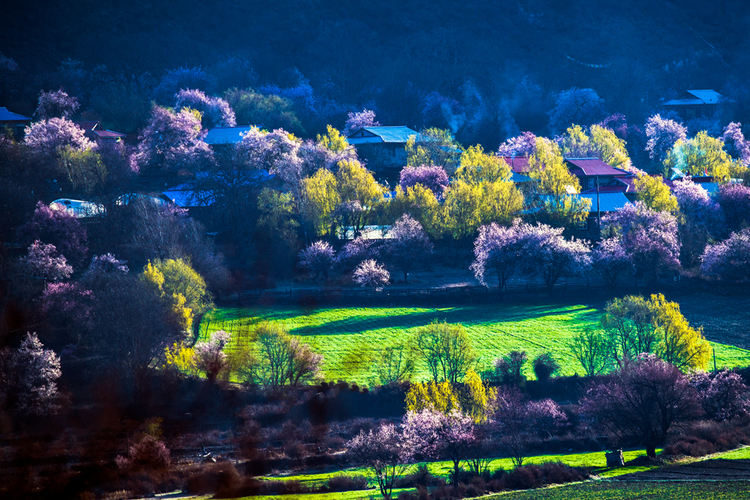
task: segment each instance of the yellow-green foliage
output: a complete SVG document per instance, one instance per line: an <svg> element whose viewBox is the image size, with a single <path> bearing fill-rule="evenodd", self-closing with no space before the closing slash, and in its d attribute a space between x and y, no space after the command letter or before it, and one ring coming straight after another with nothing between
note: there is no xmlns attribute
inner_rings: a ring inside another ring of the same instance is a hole
<svg viewBox="0 0 750 500"><path fill-rule="evenodd" d="M641 296L632 295L609 301L601 321L609 335L614 349L612 353L620 364L622 358L632 358L643 352L651 352L683 370L705 369L710 358L710 346L703 336L701 328L696 329L691 327L680 311L679 304L666 300L663 294L653 294L648 300Z"/></svg>
<svg viewBox="0 0 750 500"><path fill-rule="evenodd" d="M564 162L561 150L555 142L545 138L537 137L535 145L535 151L529 158L529 177L537 181L537 193L543 197L539 204L544 216L550 218L546 221L555 225L569 225L586 220L591 204L590 200L581 198L577 196L581 189L578 179L570 173Z"/></svg>
<svg viewBox="0 0 750 500"><path fill-rule="evenodd" d="M308 223L312 226L315 236L321 236L329 233L331 228L331 215L341 201L338 190L338 184L335 176L329 171L325 169L320 169L312 176L302 180L303 214Z"/></svg>
<svg viewBox="0 0 750 500"><path fill-rule="evenodd" d="M181 295L185 296L185 306L191 309L194 314L202 314L213 306L211 296L207 289L204 279L193 269L188 261L184 259L168 259L161 261L157 260L155 264L164 276L164 282L163 286L166 293L174 296Z"/></svg>
<svg viewBox="0 0 750 500"><path fill-rule="evenodd" d="M405 213L409 214L422 225L423 229L431 236L435 238L439 237L441 233L441 206L433 192L419 183L405 191L399 186L396 189L396 196L388 204L388 214L391 220L396 220Z"/></svg>
<svg viewBox="0 0 750 500"><path fill-rule="evenodd" d="M582 154L588 156L592 153L606 163L612 166L625 166L629 164L630 160L623 140L617 137L612 130L598 125L593 125L588 129L588 134L578 125L572 125L562 137L561 144L563 152L566 157L578 157Z"/></svg>
<svg viewBox="0 0 750 500"><path fill-rule="evenodd" d="M710 136L703 130L690 140L677 140L664 162L665 167L678 169L685 174L696 176L709 175L719 182L727 182L730 177L730 171L732 167L731 157L723 150L724 144L722 140Z"/></svg>
<svg viewBox="0 0 750 500"><path fill-rule="evenodd" d="M464 413L472 418L478 424L486 422L490 411L490 405L495 395L495 389L488 387L474 370L470 369L465 375L461 400L461 404Z"/></svg>
<svg viewBox="0 0 750 500"><path fill-rule="evenodd" d="M188 331L192 326L193 318L204 313L213 306L211 296L202 277L193 269L188 262L182 259L168 259L163 261L158 260L154 263L148 262L141 275L141 279L155 288L162 298L168 298L172 306L172 310L182 328Z"/></svg>
<svg viewBox="0 0 750 500"><path fill-rule="evenodd" d="M656 354L664 360L674 364L682 369L696 369L705 370L709 362L711 349L702 332L702 326L696 329L691 327L689 323L681 313L679 303L667 301L663 294L651 295L650 302L654 323L658 328L657 332L661 338Z"/></svg>
<svg viewBox="0 0 750 500"><path fill-rule="evenodd" d="M469 184L476 185L484 183L500 181L508 181L511 177L511 170L503 158L490 154L485 154L481 145L469 147L461 156L461 165L456 172L456 179L461 180Z"/></svg>
<svg viewBox="0 0 750 500"><path fill-rule="evenodd" d="M339 194L341 201L358 201L364 207L371 206L373 202L382 198L383 188L377 182L369 171L365 168L356 160L343 160L338 163L338 169L336 174L336 178Z"/></svg>
<svg viewBox="0 0 750 500"><path fill-rule="evenodd" d="M678 204L677 200L669 188L663 181L661 176L640 175L635 179L634 184L638 200L643 202L650 208L657 211L663 211L674 212L678 209Z"/></svg>
<svg viewBox="0 0 750 500"><path fill-rule="evenodd" d="M192 375L197 373L195 362L195 355L193 349L184 345L182 342L176 342L170 347L165 348L165 362L164 367L168 369L172 369L178 372Z"/></svg>
<svg viewBox="0 0 750 500"><path fill-rule="evenodd" d="M481 209L483 202L483 191L481 186L469 184L461 179L453 183L448 190L443 206L444 220L444 231L456 239L460 239L474 236L481 221Z"/></svg>
<svg viewBox="0 0 750 500"><path fill-rule="evenodd" d="M430 128L421 131L418 136L411 136L408 140L405 148L407 155L407 166L416 167L423 165L433 165L443 167L449 175L456 171L461 153L461 147L454 139L450 131L444 129Z"/></svg>
<svg viewBox="0 0 750 500"><path fill-rule="evenodd" d="M454 391L452 386L449 382L445 381L438 383L432 381L428 383L414 383L407 394L406 399L406 407L407 411L421 411L429 408L447 414L454 410L461 410L461 407L458 396Z"/></svg>
<svg viewBox="0 0 750 500"><path fill-rule="evenodd" d="M335 128L330 125L327 125L327 133L324 135L317 135L317 143L333 152L344 152L349 146L349 145L344 136Z"/></svg>
<svg viewBox="0 0 750 500"><path fill-rule="evenodd" d="M482 225L494 222L505 225L510 225L515 218L520 214L524 206L524 196L514 183L509 181L498 181L484 184L482 196L483 202L480 208L480 219Z"/></svg>

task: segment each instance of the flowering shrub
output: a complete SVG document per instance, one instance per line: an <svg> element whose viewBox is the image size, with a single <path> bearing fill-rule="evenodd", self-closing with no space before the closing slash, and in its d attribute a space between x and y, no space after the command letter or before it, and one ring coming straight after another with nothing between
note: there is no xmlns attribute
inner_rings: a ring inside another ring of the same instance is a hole
<svg viewBox="0 0 750 500"><path fill-rule="evenodd" d="M408 188L413 187L419 183L424 187L431 190L434 195L438 198L442 198L449 183L449 179L445 169L439 166L433 166L424 165L416 167L405 167L401 170L399 184L402 190L406 192Z"/></svg>
<svg viewBox="0 0 750 500"><path fill-rule="evenodd" d="M198 370L204 372L210 381L215 381L220 373L227 367L227 355L223 351L231 339L231 334L222 330L218 330L211 335L211 339L207 342L197 342L194 348L194 361Z"/></svg>
<svg viewBox="0 0 750 500"><path fill-rule="evenodd" d="M41 92L38 102L38 106L34 114L38 118L45 120L53 118L70 118L78 110L79 106L78 100L74 97L71 97L61 89L55 92Z"/></svg>
<svg viewBox="0 0 750 500"><path fill-rule="evenodd" d="M390 274L383 266L371 258L360 263L355 270L353 274L354 281L363 287L367 287L372 288L378 291L382 290L388 283L390 279Z"/></svg>
<svg viewBox="0 0 750 500"><path fill-rule="evenodd" d="M179 109L184 108L188 108L196 110L201 113L201 120L203 128L207 129L211 129L215 127L232 127L236 126L235 113L224 99L208 96L202 91L195 89L182 89L175 95L176 101L175 108Z"/></svg>
<svg viewBox="0 0 750 500"><path fill-rule="evenodd" d="M315 280L322 273L324 278L328 278L329 272L335 260L335 251L328 242L318 241L311 244L299 254L301 266L315 273Z"/></svg>
<svg viewBox="0 0 750 500"><path fill-rule="evenodd" d="M68 278L73 273L73 268L67 264L66 258L58 253L55 245L41 243L38 239L28 247L28 254L21 259L21 264L31 276L40 277L52 281L57 281Z"/></svg>

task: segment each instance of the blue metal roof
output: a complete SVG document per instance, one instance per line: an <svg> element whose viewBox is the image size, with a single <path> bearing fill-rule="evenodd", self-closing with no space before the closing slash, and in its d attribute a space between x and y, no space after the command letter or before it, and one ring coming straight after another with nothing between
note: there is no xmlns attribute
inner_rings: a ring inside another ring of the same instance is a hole
<svg viewBox="0 0 750 500"><path fill-rule="evenodd" d="M4 107L0 107L0 121L31 121L32 118L9 111Z"/></svg>
<svg viewBox="0 0 750 500"><path fill-rule="evenodd" d="M208 145L225 144L236 144L242 140L242 134L243 134L251 130L254 126L243 126L239 127L219 127L209 130L204 140Z"/></svg>
<svg viewBox="0 0 750 500"><path fill-rule="evenodd" d="M409 137L419 135L417 132L405 126L374 126L372 127L364 127L353 132L346 140L351 144L357 144L377 142L390 143L406 143Z"/></svg>

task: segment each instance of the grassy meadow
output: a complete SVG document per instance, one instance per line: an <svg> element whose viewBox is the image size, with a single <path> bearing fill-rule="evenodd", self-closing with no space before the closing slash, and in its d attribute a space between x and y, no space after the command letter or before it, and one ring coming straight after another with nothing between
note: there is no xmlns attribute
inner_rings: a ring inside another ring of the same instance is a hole
<svg viewBox="0 0 750 500"><path fill-rule="evenodd" d="M254 325L263 320L277 321L285 324L291 334L299 336L316 351L324 355L323 373L326 380L345 380L368 386L377 382L374 367L375 358L382 348L409 340L417 328L436 320L463 324L479 357L478 366L480 370L491 366L493 360L513 350L526 350L530 359L543 352L550 351L562 366L562 375L583 374L581 368L568 352L566 345L573 336L589 327L595 327L601 314L600 310L587 305L521 304L499 304L432 308L416 307L339 307L308 309L287 307L220 308L205 316L201 328L201 339L207 339L211 332L222 329L232 333L232 347L250 343ZM721 343L711 342L715 349L717 367L750 366L750 351ZM426 365L418 363L415 380L425 380L429 376ZM533 378L530 362L527 367L527 377Z"/></svg>

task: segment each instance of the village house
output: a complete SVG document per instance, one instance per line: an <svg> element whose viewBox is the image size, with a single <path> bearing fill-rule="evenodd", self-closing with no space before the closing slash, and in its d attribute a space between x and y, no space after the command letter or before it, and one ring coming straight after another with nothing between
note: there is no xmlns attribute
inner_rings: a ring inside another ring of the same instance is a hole
<svg viewBox="0 0 750 500"><path fill-rule="evenodd" d="M7 127L12 131L16 139L21 139L23 136L25 127L29 125L32 118L9 111L6 107L0 107L0 127Z"/></svg>
<svg viewBox="0 0 750 500"><path fill-rule="evenodd" d="M347 142L356 148L359 156L367 161L368 169L380 175L386 174L391 170L399 170L407 163L406 144L410 137L417 136L417 132L405 126L373 126L371 127L364 127L353 131L347 138Z"/></svg>
<svg viewBox="0 0 750 500"><path fill-rule="evenodd" d="M725 100L722 95L712 89L704 89L702 90L687 90L680 98L668 100L661 105L665 108L676 111L685 121L697 118L713 118L718 104Z"/></svg>
<svg viewBox="0 0 750 500"><path fill-rule="evenodd" d="M115 143L125 140L127 135L122 133L104 129L101 125L99 121L85 121L75 123L84 130L85 136L89 139L98 144Z"/></svg>

